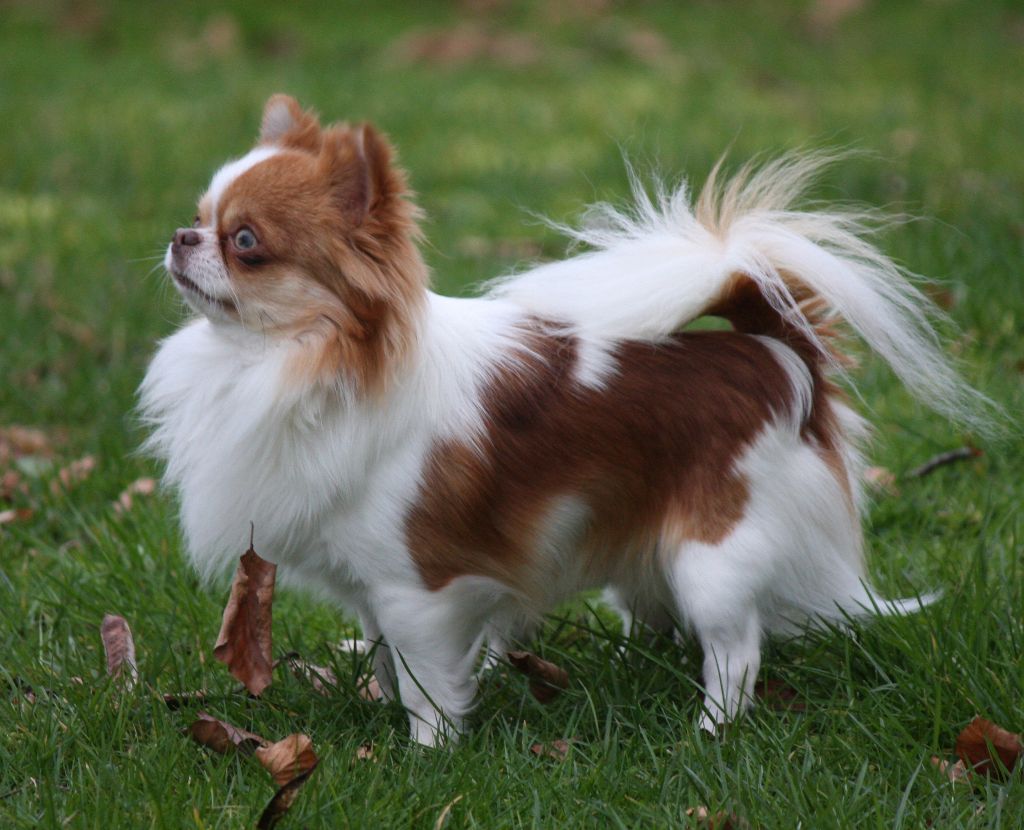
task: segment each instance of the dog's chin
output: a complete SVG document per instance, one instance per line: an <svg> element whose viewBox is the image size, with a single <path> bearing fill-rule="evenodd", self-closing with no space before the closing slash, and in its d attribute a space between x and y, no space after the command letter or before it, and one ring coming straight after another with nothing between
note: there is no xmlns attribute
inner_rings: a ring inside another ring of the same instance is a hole
<svg viewBox="0 0 1024 830"><path fill-rule="evenodd" d="M178 291L189 306L197 312L213 319L221 320L238 319L238 309L232 300L215 296L205 291L196 284L190 277L176 270L170 268L169 272Z"/></svg>

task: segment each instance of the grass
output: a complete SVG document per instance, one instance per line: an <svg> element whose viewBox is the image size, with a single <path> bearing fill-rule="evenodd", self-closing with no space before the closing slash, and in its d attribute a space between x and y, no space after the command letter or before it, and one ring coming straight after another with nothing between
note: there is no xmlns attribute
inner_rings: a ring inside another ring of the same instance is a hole
<svg viewBox="0 0 1024 830"><path fill-rule="evenodd" d="M567 220L587 202L626 192L621 152L669 174L703 174L726 147L734 160L799 146L852 146L867 152L838 165L816 195L885 205L923 218L886 233L881 244L910 269L948 281L958 332L947 333L971 380L1015 416L1024 401L1024 293L1021 288L1024 193L1024 18L1011 2L874 3L828 28L802 3L494 3L343 4L195 3L4 2L0 16L0 424L37 425L57 443L56 467L89 453L98 460L92 476L68 491L50 491L55 467L21 464L30 491L13 498L34 515L0 527L0 820L4 827L234 827L251 824L273 791L268 776L245 759L210 755L179 733L190 719L141 689L124 698L105 678L98 626L105 611L124 613L135 631L143 680L162 690L209 688L208 711L271 737L307 731L324 759L284 823L292 827L434 826L448 805L445 827L683 826L690 806L732 810L761 827L1024 827L1024 784L1019 768L1009 782L954 788L930 769L929 755L949 755L959 730L977 713L1024 731L1023 447L1019 437L981 445L986 455L879 496L868 517L872 573L891 594L944 587L945 600L917 617L879 621L850 638L831 633L769 648L761 674L796 688L807 711L759 709L719 741L697 734L696 650L624 641L607 613L574 603L552 619L538 648L571 671L572 688L547 708L532 701L521 678L500 672L487 681L471 735L453 752L427 752L407 744L401 710L359 701L353 685L359 662L334 646L351 625L336 609L285 591L276 602L275 647L333 667L344 682L328 699L282 673L261 700L247 700L210 655L226 591L200 587L184 562L172 503L164 496L142 497L122 516L111 505L131 480L158 472L139 455L132 396L157 339L171 331L182 313L162 274L150 271L173 229L191 218L195 196L221 161L249 146L265 96L286 89L330 117L372 118L396 140L428 216L429 257L439 289L456 293L527 258L559 255L563 244L523 209ZM879 430L875 461L897 472L971 439L913 405L880 366L867 364L860 389ZM466 23L458 42L484 35L493 56L444 62L434 37L421 61L409 33ZM528 746L570 736L580 739L563 763L533 757ZM355 748L372 740L375 761L354 761ZM35 689L35 704L26 703L16 683Z"/></svg>

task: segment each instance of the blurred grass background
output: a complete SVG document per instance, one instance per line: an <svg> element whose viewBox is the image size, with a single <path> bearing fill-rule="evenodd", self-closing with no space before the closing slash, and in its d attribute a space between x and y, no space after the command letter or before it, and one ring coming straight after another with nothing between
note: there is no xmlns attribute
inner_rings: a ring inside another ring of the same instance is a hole
<svg viewBox="0 0 1024 830"><path fill-rule="evenodd" d="M176 732L186 721L140 693L131 706L112 707L95 627L107 609L126 614L137 632L143 676L162 689L208 687L224 693L209 709L270 735L305 729L328 756L288 820L294 826L431 826L456 795L446 826L664 826L685 824L687 806L735 809L759 826L971 826L1021 826L1022 780L954 793L927 765L976 711L1024 730L1021 529L1024 457L1018 437L987 446L985 456L880 496L871 513L872 569L892 592L945 586L951 598L921 618L880 623L854 641L829 636L769 653L764 672L783 677L813 701L804 717L759 711L724 745L695 735L695 668L670 646L620 655L605 617L574 605L548 633L546 647L573 670L574 689L549 710L534 705L517 679L500 677L486 688L475 734L449 757L407 748L399 710L362 704L347 687L327 702L284 676L263 702L241 700L209 657L223 596L198 587L183 561L171 503L157 495L119 516L110 505L129 482L156 469L133 453L141 438L132 416L134 392L155 343L182 319L181 306L156 264L175 227L188 223L212 171L251 145L266 96L285 90L329 119L372 120L394 140L427 215L428 255L439 291L460 292L521 262L561 255L565 245L530 212L568 221L594 199L625 197L624 153L642 168L700 181L723 151L735 162L795 148L846 147L861 151L832 170L814 196L867 202L920 218L886 233L882 246L910 269L945 281L935 296L959 325L946 333L969 378L1016 417L1024 400L1024 11L1017 2L835 0L648 2L597 0L334 3L2 1L0 9L0 423L39 426L57 448L52 465L20 463L27 490L4 494L0 509L31 508L32 518L0 526L0 676L12 690L0 697L0 811L5 826L232 827L249 821L271 791L259 772L232 759L209 758ZM879 429L877 459L897 473L941 450L975 440L914 407L885 372L869 362L860 390ZM285 594L276 621L279 650L296 649L351 675L351 659L331 648L342 630L334 610ZM97 460L92 476L69 492L49 487L58 467L87 453ZM526 747L572 734L582 742L564 765L533 759ZM353 765L353 747L374 740L379 762ZM22 682L53 691L27 706L17 690Z"/></svg>

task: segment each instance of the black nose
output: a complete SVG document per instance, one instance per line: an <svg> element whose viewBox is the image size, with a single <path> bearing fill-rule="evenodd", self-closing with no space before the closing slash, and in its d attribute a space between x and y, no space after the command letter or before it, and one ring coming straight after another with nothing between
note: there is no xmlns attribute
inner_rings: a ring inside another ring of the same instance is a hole
<svg viewBox="0 0 1024 830"><path fill-rule="evenodd" d="M173 242L177 245L184 246L195 246L199 244L201 240L199 233L193 229L189 229L181 228L176 231Z"/></svg>

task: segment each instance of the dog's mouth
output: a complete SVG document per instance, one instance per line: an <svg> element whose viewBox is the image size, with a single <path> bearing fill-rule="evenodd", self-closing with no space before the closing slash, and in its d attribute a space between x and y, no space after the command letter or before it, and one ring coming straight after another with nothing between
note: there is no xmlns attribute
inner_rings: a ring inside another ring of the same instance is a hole
<svg viewBox="0 0 1024 830"><path fill-rule="evenodd" d="M208 303L224 311L236 312L236 306L231 301L218 298L211 295L204 291L192 280L187 276L175 270L170 270L171 275L178 286L188 292L197 296Z"/></svg>

